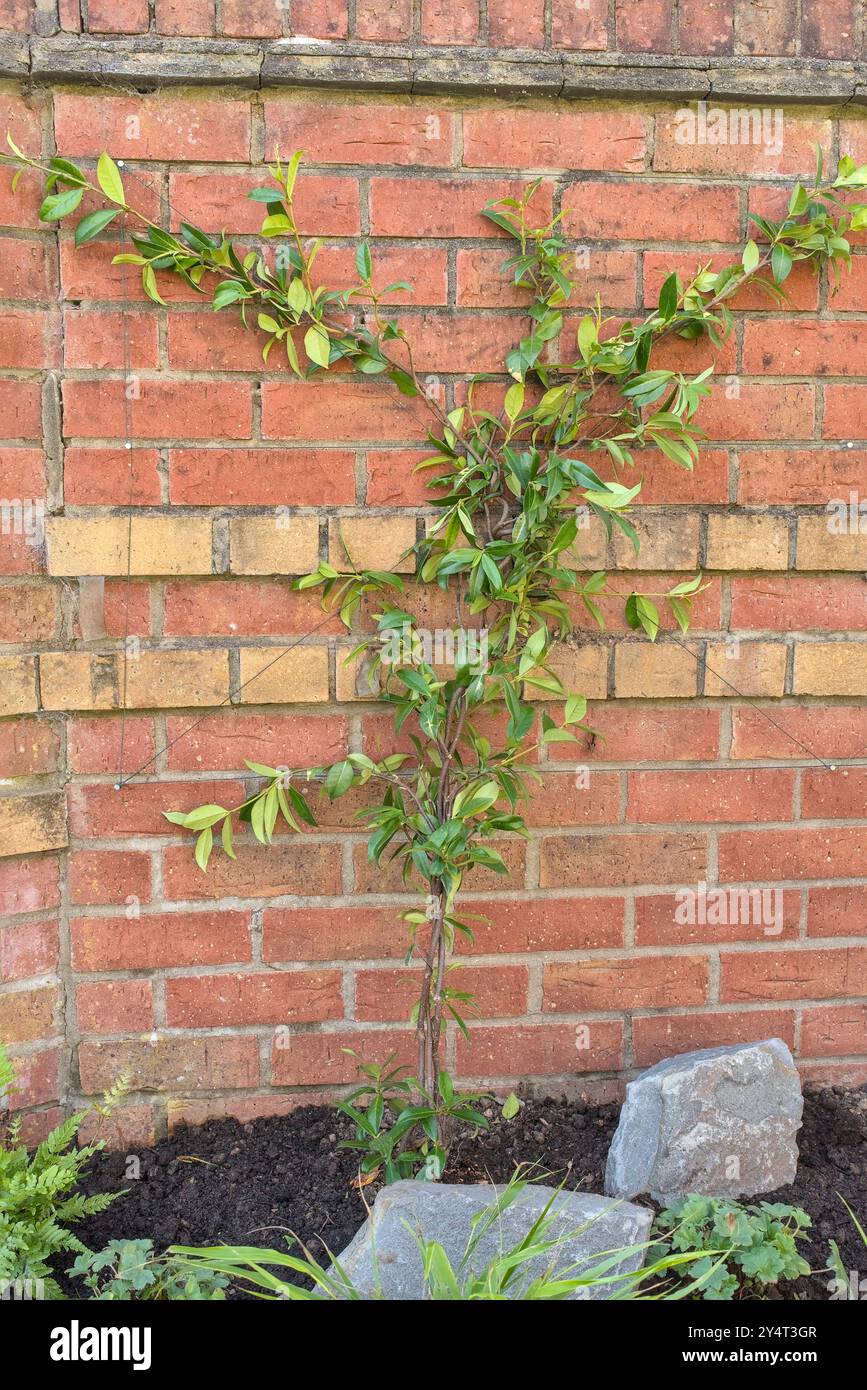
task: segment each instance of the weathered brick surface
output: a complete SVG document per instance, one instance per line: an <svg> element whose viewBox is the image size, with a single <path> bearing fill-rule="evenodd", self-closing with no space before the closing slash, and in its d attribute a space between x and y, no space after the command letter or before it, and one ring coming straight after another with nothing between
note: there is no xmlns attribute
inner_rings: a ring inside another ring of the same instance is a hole
<svg viewBox="0 0 867 1390"><path fill-rule="evenodd" d="M412 1057L411 978L400 965L409 895L395 870L371 870L351 804L323 808L320 830L265 849L240 836L237 862L216 858L206 877L193 864L188 840L161 812L250 794L243 759L311 767L351 747L381 753L406 744L343 659L373 619L364 607L350 635L286 582L326 558L379 567L397 563L425 525L424 408L372 379L290 382L231 316L206 313L187 288L166 286L166 307L148 304L103 241L81 249L40 223L32 180L14 197L0 173L0 446L6 502L40 502L48 511L44 546L7 525L0 537L0 1027L19 1050L24 1104L37 1107L34 1134L56 1107L134 1070L123 1132L147 1136L171 1118L279 1112L355 1079L347 1048ZM856 237L853 274L838 291L796 270L788 304L739 295L734 336L724 350L669 344L664 361L687 372L715 362L718 381L700 419L709 437L693 474L648 453L640 457L642 554L589 530L581 539L586 563L621 570L618 588L658 588L704 569L688 638L667 619L654 647L629 632L617 605L605 602L607 628L556 649L554 667L590 698L593 739L541 753L542 783L529 809L530 844L504 843L508 878L482 873L469 886L477 945L458 944L461 980L481 997L471 1044L450 1035L446 1058L461 1076L501 1082L610 1078L678 1050L777 1034L828 1077L865 1065L867 778L867 443L865 439L867 252ZM596 300L623 318L652 303L668 268L724 263L747 233L746 210L781 216L787 178L812 170L814 142L867 151L859 109L786 108L783 149L679 143L675 103L517 101L292 90L97 91L66 87L0 97L0 124L35 153L42 139L83 160L110 146L146 215L253 235L260 215L245 195L275 143L307 150L298 196L302 232L336 238L317 261L321 282L351 281L354 236L369 232L381 281L411 279L418 293L395 298L432 393L451 406L473 367L498 369L505 346L522 331L521 297L501 274L504 240L479 209L539 176L538 216L562 209L564 233L582 257L562 343L570 351L579 314ZM745 3L511 4L305 3L285 13L272 3L90 3L91 33L261 40L296 35L547 52L571 59L619 47L630 54L852 56L862 36L847 0L811 4L793 29L781 9L760 32ZM772 920L678 920L679 894L704 885L774 893ZM409 582L406 603L434 626L449 619L440 598ZM30 5L0 0L0 24L26 30ZM104 636L92 628L94 592L80 578L104 579ZM62 26L75 33L79 6L62 6ZM143 773L116 792L118 774Z"/></svg>

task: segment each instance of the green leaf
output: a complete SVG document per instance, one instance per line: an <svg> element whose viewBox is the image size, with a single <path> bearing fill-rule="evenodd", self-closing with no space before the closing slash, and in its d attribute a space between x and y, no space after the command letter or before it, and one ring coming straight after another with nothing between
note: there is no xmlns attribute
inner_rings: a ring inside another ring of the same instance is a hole
<svg viewBox="0 0 867 1390"><path fill-rule="evenodd" d="M84 190L80 188L72 188L61 193L49 195L43 202L40 208L39 214L40 220L60 220L75 210L81 202Z"/></svg>
<svg viewBox="0 0 867 1390"><path fill-rule="evenodd" d="M100 187L107 198L114 203L125 206L125 195L120 171L112 158L106 153L102 153L99 158L97 169L97 177Z"/></svg>
<svg viewBox="0 0 867 1390"><path fill-rule="evenodd" d="M514 1092L511 1092L503 1104L501 1112L503 1119L510 1120L516 1116L520 1108L520 1102Z"/></svg>
<svg viewBox="0 0 867 1390"><path fill-rule="evenodd" d="M355 262L358 275L365 281L369 281L372 274L372 262L369 244L365 240L357 246L355 257Z"/></svg>
<svg viewBox="0 0 867 1390"><path fill-rule="evenodd" d="M752 274L755 270L759 263L760 255L757 244L752 239L747 242L742 255L742 266L745 274Z"/></svg>
<svg viewBox="0 0 867 1390"><path fill-rule="evenodd" d="M330 359L330 339L326 331L317 325L312 325L305 334L304 341L304 348L311 361L320 366L327 367Z"/></svg>
<svg viewBox="0 0 867 1390"><path fill-rule="evenodd" d="M208 862L213 846L213 833L212 828L208 827L200 833L197 839L195 849L195 860L197 864L202 871L206 870Z"/></svg>
<svg viewBox="0 0 867 1390"><path fill-rule="evenodd" d="M326 791L330 798L335 799L341 796L352 786L355 776L353 766L347 759L332 765L329 769L326 779Z"/></svg>
<svg viewBox="0 0 867 1390"><path fill-rule="evenodd" d="M75 245L80 246L95 237L111 223L119 214L112 209L99 209L85 216L78 224L75 231Z"/></svg>

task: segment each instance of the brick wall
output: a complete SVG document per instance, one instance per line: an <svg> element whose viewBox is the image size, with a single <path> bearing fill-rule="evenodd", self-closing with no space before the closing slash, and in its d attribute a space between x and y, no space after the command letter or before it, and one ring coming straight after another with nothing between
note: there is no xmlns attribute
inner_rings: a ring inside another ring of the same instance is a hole
<svg viewBox="0 0 867 1390"><path fill-rule="evenodd" d="M548 47L587 52L644 52L687 55L801 55L820 58L854 57L864 21L860 0L477 0L302 0L80 0L62 0L56 5L39 0L0 0L0 25L21 32L83 32L101 36L134 35L242 39L247 40L299 36L329 40L351 39L366 42L542 49Z"/></svg>
<svg viewBox="0 0 867 1390"><path fill-rule="evenodd" d="M249 685L256 672L322 620L314 597L290 593L286 580L335 552L337 518L358 561L387 566L424 525L425 495L411 466L423 453L422 410L368 381L289 382L230 314L215 316L173 284L165 310L143 299L104 241L74 251L69 234L40 227L32 181L14 197L0 171L0 493L12 507L0 539L0 912L0 1034L15 1047L32 1131L130 1066L135 1087L120 1124L139 1139L177 1118L281 1110L352 1080L351 1045L374 1057L405 1045L412 984L404 968L401 884L369 869L349 804L324 805L321 832L216 860L204 877L161 811L242 798L245 758L294 765L393 746L389 722L339 662L355 641L332 619ZM603 737L577 753L552 745L530 813L532 839L505 845L511 876L474 879L471 909L491 916L461 976L481 1000L470 1046L451 1037L448 1059L464 1079L610 1091L622 1074L686 1047L779 1034L793 1046L806 1075L867 1080L867 607L867 542L857 509L867 490L867 256L860 245L839 294L796 270L787 307L744 293L728 346L666 346L664 362L693 371L714 362L719 379L702 417L709 438L693 475L657 457L646 460L639 557L598 540L598 561L623 570L622 585L707 573L687 641L668 629L654 646L629 634L619 613L561 656L562 671L591 698L590 721ZM596 297L617 317L654 303L665 269L730 258L747 232L747 211L781 214L791 178L813 168L814 144L867 161L867 122L859 104L786 107L782 148L678 144L674 101L497 99L362 91L193 87L151 91L9 81L0 87L0 123L25 149L89 160L108 147L145 212L251 235L260 219L244 195L274 147L306 149L299 199L305 231L330 237L319 261L332 284L351 274L353 237L368 234L384 281L409 278L417 291L400 310L431 388L456 401L470 369L495 370L523 324L518 300L499 273L503 245L479 207L540 174L539 203L561 210L580 265L576 314ZM676 891L704 882L780 891L774 927L676 922ZM209 34L214 6L89 2L89 29L188 26ZM473 7L422 6L422 34L508 42L507 6L488 2L481 30ZM667 5L616 6L617 42L669 48ZM275 7L222 1L222 34L254 33ZM355 4L353 32L369 38L367 12L403 39L403 7ZM726 8L679 5L680 49L691 22L731 32ZM847 6L806 6L795 30L804 44L826 18ZM829 531L827 503L854 497L855 524ZM305 3L298 12L347 25L345 7ZM0 0L0 23L23 26L31 7ZM738 5L739 52L753 6ZM435 625L436 599L416 597ZM116 779L147 767L118 793ZM79 7L60 6L68 28Z"/></svg>

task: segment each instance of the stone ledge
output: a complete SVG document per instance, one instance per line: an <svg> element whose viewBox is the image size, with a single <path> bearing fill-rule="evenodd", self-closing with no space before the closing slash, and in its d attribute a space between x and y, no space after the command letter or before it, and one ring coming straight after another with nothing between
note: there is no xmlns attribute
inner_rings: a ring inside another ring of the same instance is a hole
<svg viewBox="0 0 867 1390"><path fill-rule="evenodd" d="M153 88L168 85L226 85L252 89L279 85L441 95L554 96L575 99L592 97L720 99L820 104L867 104L867 64L780 58L685 58L672 55L599 53L577 55L560 51L436 48L342 42L282 40L267 43L162 38L151 36L105 39L63 34L47 38L0 35L0 77L28 77L38 83L61 81Z"/></svg>

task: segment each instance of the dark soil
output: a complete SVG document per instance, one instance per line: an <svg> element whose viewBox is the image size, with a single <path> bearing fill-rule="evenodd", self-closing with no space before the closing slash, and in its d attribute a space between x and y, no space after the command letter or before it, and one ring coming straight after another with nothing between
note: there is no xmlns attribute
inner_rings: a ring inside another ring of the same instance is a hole
<svg viewBox="0 0 867 1390"><path fill-rule="evenodd" d="M75 1229L86 1245L99 1251L110 1239L151 1238L158 1250L173 1244L200 1245L220 1243L269 1246L285 1250L289 1233L297 1235L317 1258L342 1251L362 1224L377 1189L368 1186L363 1195L351 1185L358 1169L355 1154L335 1147L351 1131L347 1120L333 1109L319 1106L243 1125L233 1119L213 1120L198 1128L184 1128L140 1154L141 1176L136 1181L126 1178L128 1155L108 1152L94 1160L84 1186L88 1193L128 1188L126 1195ZM801 1205L813 1219L812 1240L802 1251L817 1272L826 1266L829 1238L837 1240L846 1268L867 1275L867 1254L837 1194L842 1193L863 1224L867 1224L867 1089L806 1089L803 1127L799 1135L800 1160L795 1184L758 1199ZM594 1107L573 1100L528 1100L514 1119L504 1123L493 1110L489 1132L461 1134L451 1149L447 1179L453 1182L508 1181L518 1165L535 1165L533 1179L565 1183L567 1188L601 1193L606 1155L618 1119L617 1105ZM828 1274L804 1278L773 1293L784 1298L828 1298ZM72 1296L82 1296L77 1283L62 1281Z"/></svg>

